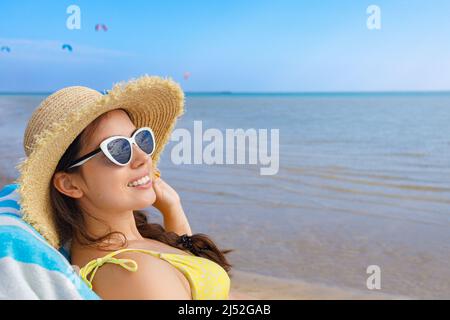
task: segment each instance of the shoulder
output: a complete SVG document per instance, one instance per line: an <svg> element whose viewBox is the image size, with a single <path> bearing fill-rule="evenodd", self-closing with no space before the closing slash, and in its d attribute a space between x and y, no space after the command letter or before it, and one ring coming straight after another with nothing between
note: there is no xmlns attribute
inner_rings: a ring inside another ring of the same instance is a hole
<svg viewBox="0 0 450 320"><path fill-rule="evenodd" d="M134 252L127 252L115 255L116 259L117 258L134 260L138 266L137 271L133 272L126 269L119 265L107 263L97 270L92 284L95 292L103 299L155 299L159 300L166 299L174 300L190 298L183 285L171 266L165 261L156 257L144 253Z"/></svg>

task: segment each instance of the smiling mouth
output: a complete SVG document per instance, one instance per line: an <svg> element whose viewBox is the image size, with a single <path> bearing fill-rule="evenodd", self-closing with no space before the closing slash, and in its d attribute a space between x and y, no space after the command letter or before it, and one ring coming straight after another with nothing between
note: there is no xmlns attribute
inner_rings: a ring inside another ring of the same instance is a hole
<svg viewBox="0 0 450 320"><path fill-rule="evenodd" d="M137 187L146 185L150 183L151 181L150 177L147 175L135 181L131 182L126 185L129 187Z"/></svg>
<svg viewBox="0 0 450 320"><path fill-rule="evenodd" d="M148 182L142 185L138 185L133 187L128 187L131 188L139 190L149 189L152 188L152 180L149 180Z"/></svg>

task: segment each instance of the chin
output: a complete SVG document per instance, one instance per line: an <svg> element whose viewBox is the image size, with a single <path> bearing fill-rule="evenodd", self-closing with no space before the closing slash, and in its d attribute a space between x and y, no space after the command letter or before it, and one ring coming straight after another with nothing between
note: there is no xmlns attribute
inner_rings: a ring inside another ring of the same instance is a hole
<svg viewBox="0 0 450 320"><path fill-rule="evenodd" d="M137 210L147 208L153 205L153 204L156 200L156 197L153 192L153 194L138 201L135 200L135 206L133 207L138 207L140 208L135 210Z"/></svg>
<svg viewBox="0 0 450 320"><path fill-rule="evenodd" d="M149 202L145 204L141 204L136 206L138 208L133 210L141 210L151 207L154 202Z"/></svg>

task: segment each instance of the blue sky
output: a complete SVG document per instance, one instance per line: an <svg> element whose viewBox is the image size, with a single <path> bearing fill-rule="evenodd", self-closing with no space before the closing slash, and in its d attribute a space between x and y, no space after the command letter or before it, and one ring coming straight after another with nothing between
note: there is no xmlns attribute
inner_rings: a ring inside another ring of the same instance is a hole
<svg viewBox="0 0 450 320"><path fill-rule="evenodd" d="M450 1L385 0L301 1L232 1L95 1L19 1L0 1L0 46L10 46L11 52L0 52L0 91L53 91L68 85L85 85L101 90L111 87L112 83L146 74L151 74L170 77L179 82L186 91L236 91L255 92L278 91L284 92L305 91L365 91L450 90ZM381 7L381 30L369 30L366 26L367 14L366 9L371 3ZM77 4L81 10L81 30L66 29L67 6ZM106 32L95 32L96 23L104 23L110 29ZM60 49L63 43L72 44L72 53ZM183 79L184 72L191 72L188 80Z"/></svg>

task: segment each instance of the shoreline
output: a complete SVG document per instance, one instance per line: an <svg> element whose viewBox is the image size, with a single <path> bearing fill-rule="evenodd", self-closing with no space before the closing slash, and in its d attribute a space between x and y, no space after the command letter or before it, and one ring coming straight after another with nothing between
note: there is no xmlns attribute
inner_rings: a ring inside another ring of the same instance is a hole
<svg viewBox="0 0 450 320"><path fill-rule="evenodd" d="M363 291L347 288L340 288L316 283L312 283L295 279L286 279L237 270L231 270L230 274L231 282L231 290L240 293L250 296L259 300L407 300L412 298L398 295L388 294L368 290Z"/></svg>

